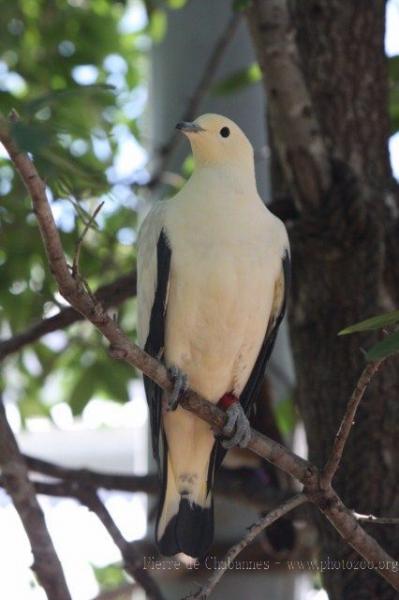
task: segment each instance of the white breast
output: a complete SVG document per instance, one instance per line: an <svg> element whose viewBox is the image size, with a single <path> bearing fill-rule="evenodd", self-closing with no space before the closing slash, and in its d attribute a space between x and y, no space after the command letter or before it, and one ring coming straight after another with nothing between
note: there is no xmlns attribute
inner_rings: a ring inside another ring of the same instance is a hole
<svg viewBox="0 0 399 600"><path fill-rule="evenodd" d="M167 362L181 368L188 376L190 386L211 401L217 402L224 393L231 392L239 396L251 372L265 335L273 300L275 282L280 272L284 238L278 239L282 225L258 202L232 207L219 200L216 204L209 199L200 204L179 202L167 212L166 229L172 248L172 258L167 311L165 355Z"/></svg>

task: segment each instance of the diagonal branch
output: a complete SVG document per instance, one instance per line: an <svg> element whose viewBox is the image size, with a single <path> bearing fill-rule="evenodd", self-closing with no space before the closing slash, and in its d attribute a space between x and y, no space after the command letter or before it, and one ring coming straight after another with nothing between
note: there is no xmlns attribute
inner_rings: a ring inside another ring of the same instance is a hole
<svg viewBox="0 0 399 600"><path fill-rule="evenodd" d="M83 315L73 308L69 307L60 310L60 312L52 317L47 318L8 339L0 340L0 361L9 355L22 349L24 346L35 342L45 335L60 329L63 329L79 321L84 319ZM119 305L129 298L135 296L136 292L136 273L122 276L111 283L101 286L95 293L95 297L102 304L105 309Z"/></svg>
<svg viewBox="0 0 399 600"><path fill-rule="evenodd" d="M146 597L150 600L164 600L164 597L158 585L145 568L140 549L140 544L136 542L128 542L123 536L103 502L101 500L94 488L79 486L76 491L75 496L78 500L90 510L95 513L105 528L120 551L124 561L124 568L138 584L139 583L146 592Z"/></svg>
<svg viewBox="0 0 399 600"><path fill-rule="evenodd" d="M144 566L139 543L127 542L113 520L110 514L98 495L97 491L89 477L83 482L78 479L67 478L72 474L68 470L37 459L28 459L28 463L37 467L41 464L54 473L62 474L67 477L62 482L50 483L42 481L32 482L27 479L27 484L32 488L32 493L40 493L63 497L68 496L78 500L96 514L119 549L124 560L124 568L145 591L148 598L154 600L165 600L158 586ZM128 477L120 476L108 476L104 474L98 480L106 485L100 487L106 487L115 481L116 486L111 489L118 489L119 478L128 479ZM54 569L52 561L51 551L47 550L45 554L45 565L52 575L57 582L59 575ZM50 600L61 600L71 597L67 596L57 596L54 591L54 595L48 594ZM8 491L6 474L3 469L3 474L0 478L0 484L5 486ZM149 477L149 482L156 490L157 477ZM36 541L31 540L33 552L37 548ZM20 493L20 482L16 483L15 489ZM27 495L27 502L32 502L31 497ZM39 575L39 569L35 566L35 570ZM0 434L2 433L1 420L0 422ZM134 485L132 491L138 491ZM35 565L39 562L35 556ZM22 455L20 460L25 461ZM26 474L28 468L25 464ZM7 464L12 466L12 462ZM32 520L28 519L28 523Z"/></svg>
<svg viewBox="0 0 399 600"><path fill-rule="evenodd" d="M207 583L196 593L187 597L186 600L206 600L229 568L238 554L254 540L262 531L280 518L300 505L307 502L307 497L301 493L294 496L264 516L251 526L245 537L239 542L231 547L218 568L209 579Z"/></svg>
<svg viewBox="0 0 399 600"><path fill-rule="evenodd" d="M30 543L34 559L32 567L49 600L71 600L71 598L60 562L46 526L44 515L36 497L34 488L28 477L28 470L24 459L20 453L16 440L7 420L2 400L0 398L0 465L4 486L11 498L20 518Z"/></svg>
<svg viewBox="0 0 399 600"><path fill-rule="evenodd" d="M65 258L61 242L46 195L44 184L28 156L20 152L8 132L7 124L0 120L0 140L4 145L28 190L31 197L51 269L57 281L61 294L105 336L111 345L111 355L141 370L166 392L171 392L173 387L165 367L134 344L129 339L104 310L100 303L90 296L80 284L70 273ZM374 567L394 588L399 590L399 575L396 571L393 560L374 539L361 527L351 511L345 506L332 488L325 490L321 486L319 469L310 462L296 455L288 449L267 437L252 430L248 448L303 483L307 499L315 504L340 534L342 538L367 560L373 563ZM207 401L192 390L188 390L181 401L181 405L209 423L219 433L225 422L225 413L216 406Z"/></svg>
<svg viewBox="0 0 399 600"><path fill-rule="evenodd" d="M336 436L330 456L321 475L321 484L323 488L327 489L331 484L334 476L339 466L347 440L354 422L357 409L372 378L379 369L383 361L382 360L367 364L362 373L347 405L345 413Z"/></svg>

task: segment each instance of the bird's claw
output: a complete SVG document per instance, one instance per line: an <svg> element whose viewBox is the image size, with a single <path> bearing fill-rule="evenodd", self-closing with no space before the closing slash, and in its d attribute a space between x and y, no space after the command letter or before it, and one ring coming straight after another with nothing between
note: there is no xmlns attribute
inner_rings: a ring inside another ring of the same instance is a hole
<svg viewBox="0 0 399 600"><path fill-rule="evenodd" d="M182 372L178 367L173 366L168 368L168 373L173 382L174 386L172 391L169 396L167 403L167 411L175 411L179 403L181 397L187 389L187 375Z"/></svg>
<svg viewBox="0 0 399 600"><path fill-rule="evenodd" d="M227 419L222 431L222 435L221 444L225 449L229 449L235 446L238 446L243 448L247 446L251 436L251 430L249 422L240 403L235 401L226 411Z"/></svg>

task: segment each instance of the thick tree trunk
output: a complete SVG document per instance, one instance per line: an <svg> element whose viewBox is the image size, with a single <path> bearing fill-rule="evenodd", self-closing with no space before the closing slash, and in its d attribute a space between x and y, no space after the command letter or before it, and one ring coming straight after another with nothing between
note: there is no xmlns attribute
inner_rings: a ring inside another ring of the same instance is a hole
<svg viewBox="0 0 399 600"><path fill-rule="evenodd" d="M387 108L388 82L384 43L385 3L381 0L362 2L355 0L292 0L291 5L291 24L295 30L300 63L315 118L319 126L331 169L328 190L320 186L320 201L307 206L293 226L290 234L293 259L293 285L290 309L290 328L298 383L297 398L307 431L310 459L321 466L325 463L346 403L364 363L361 347L368 347L376 340L374 335L337 337L338 331L347 325L390 309L395 301L392 277L384 278L392 272L386 262L395 241L387 238L396 228L386 221L385 202L392 184L387 145L389 130ZM358 512L397 516L399 512L399 468L398 453L399 431L399 384L398 359L390 359L371 386L361 406L336 481L336 488L346 504ZM351 569L341 561L355 561L359 558L324 521L319 520L322 539L322 560L330 559L333 567L324 573L324 582L331 599L394 599L397 593L369 568ZM267 37L276 30L265 9L266 0L255 1L250 11L250 20L269 95L274 83L272 72L268 73ZM292 193L306 206L306 187L295 178L298 164L286 150L288 145L281 127L276 127L275 115L279 113L277 88L271 124L284 173ZM373 534L394 557L399 556L399 536L395 528L371 526ZM309 182L309 196L319 196Z"/></svg>

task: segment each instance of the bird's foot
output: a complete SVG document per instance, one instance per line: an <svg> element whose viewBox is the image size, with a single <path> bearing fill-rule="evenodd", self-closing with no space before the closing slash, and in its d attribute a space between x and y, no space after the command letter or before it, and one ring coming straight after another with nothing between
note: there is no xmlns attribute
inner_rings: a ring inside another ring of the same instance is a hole
<svg viewBox="0 0 399 600"><path fill-rule="evenodd" d="M187 381L187 375L182 372L179 368L175 366L170 366L168 370L169 375L172 380L174 385L173 389L168 398L167 403L167 411L174 411L177 407L179 403L181 397L186 391L188 386Z"/></svg>
<svg viewBox="0 0 399 600"><path fill-rule="evenodd" d="M247 446L251 436L251 430L249 422L239 401L236 397L231 394L226 394L218 403L221 407L225 409L227 419L219 439L222 445L225 449L229 449L235 446L243 447Z"/></svg>

